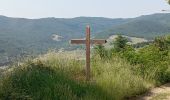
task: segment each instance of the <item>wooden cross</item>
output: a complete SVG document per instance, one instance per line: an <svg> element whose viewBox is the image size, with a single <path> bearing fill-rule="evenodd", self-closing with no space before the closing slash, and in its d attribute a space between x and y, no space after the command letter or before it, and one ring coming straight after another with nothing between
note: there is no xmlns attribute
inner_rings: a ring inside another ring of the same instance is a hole
<svg viewBox="0 0 170 100"><path fill-rule="evenodd" d="M90 40L90 26L87 26L86 29L86 39L73 39L71 40L71 44L86 44L86 80L89 81L90 79L90 44L99 44L99 45L103 44L107 42L106 40L100 39Z"/></svg>

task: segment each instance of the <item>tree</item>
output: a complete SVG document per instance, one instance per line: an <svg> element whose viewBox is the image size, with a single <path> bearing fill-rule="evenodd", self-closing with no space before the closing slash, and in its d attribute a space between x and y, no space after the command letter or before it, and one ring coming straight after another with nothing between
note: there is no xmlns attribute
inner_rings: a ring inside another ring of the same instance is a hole
<svg viewBox="0 0 170 100"><path fill-rule="evenodd" d="M120 35L119 34L114 43L114 47L116 51L120 51L124 50L128 41L126 38Z"/></svg>
<svg viewBox="0 0 170 100"><path fill-rule="evenodd" d="M156 39L155 37L154 43L157 48L161 51L164 51L168 49L168 44L167 46L166 38L164 37L157 37Z"/></svg>

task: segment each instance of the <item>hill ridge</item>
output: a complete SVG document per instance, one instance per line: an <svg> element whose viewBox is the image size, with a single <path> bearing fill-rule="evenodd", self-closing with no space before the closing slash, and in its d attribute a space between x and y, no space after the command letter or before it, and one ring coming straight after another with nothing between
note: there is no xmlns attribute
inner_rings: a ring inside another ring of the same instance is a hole
<svg viewBox="0 0 170 100"><path fill-rule="evenodd" d="M57 49L64 48L68 50L71 50L77 48L77 46L73 46L69 44L69 40L73 38L82 38L86 35L84 34L85 30L85 27L88 23L91 27L92 35L91 37L107 39L109 37L116 34L121 34L131 36L148 38L152 38L152 40L155 36L164 35L170 33L170 14L153 14L151 15L146 15L134 18L120 18L116 19L100 17L88 17L64 18L53 18L55 17L49 18L32 19L22 18L16 18L8 17L0 15L0 62L2 62L6 61L6 58L21 56L25 55L26 54L37 54L46 52L49 49ZM53 34L58 35L63 37L61 41L53 41L52 36Z"/></svg>

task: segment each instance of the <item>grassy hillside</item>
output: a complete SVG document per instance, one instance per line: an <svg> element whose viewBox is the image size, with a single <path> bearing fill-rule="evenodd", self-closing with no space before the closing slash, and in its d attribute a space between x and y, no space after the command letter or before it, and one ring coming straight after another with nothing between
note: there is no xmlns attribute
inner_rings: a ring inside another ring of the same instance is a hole
<svg viewBox="0 0 170 100"><path fill-rule="evenodd" d="M138 95L146 92L150 88L170 81L170 37L162 38L158 38L152 43L140 49L136 50L132 47L128 45L117 51L115 47L113 49L107 50L99 46L94 49L93 55L91 59L91 80L87 82L85 79L85 63L84 59L79 59L83 54L78 56L77 57L78 53L62 53L50 52L35 59L27 59L26 62L14 65L1 74L0 85L0 99L4 100L9 99L47 100L96 100L118 100L127 99Z"/></svg>
<svg viewBox="0 0 170 100"><path fill-rule="evenodd" d="M71 57L64 57L60 58L63 54L50 53L34 61L29 61L25 63L20 66L15 66L15 68L8 70L0 81L0 97L2 100L7 99L22 99L45 100L49 99L52 100L60 99L59 100L77 100L81 99L86 100L104 100L120 99L142 93L151 85L143 80L139 75L134 75L130 69L132 66L125 61L117 57L114 58L108 62L104 62L100 59L95 59L95 61L92 61L92 79L90 82L86 82L85 80L84 61L80 61L76 60L73 56Z"/></svg>

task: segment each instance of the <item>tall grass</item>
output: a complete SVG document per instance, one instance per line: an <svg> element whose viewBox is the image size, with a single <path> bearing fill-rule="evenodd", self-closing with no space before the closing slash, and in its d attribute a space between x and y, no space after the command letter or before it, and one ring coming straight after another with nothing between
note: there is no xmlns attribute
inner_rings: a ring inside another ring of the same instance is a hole
<svg viewBox="0 0 170 100"><path fill-rule="evenodd" d="M144 93L148 88L153 86L153 84L145 80L140 76L134 73L136 72L131 69L135 66L132 66L124 60L120 58L115 56L116 57L113 57L109 60L105 61L99 58L100 57L95 57L93 63L93 72L94 76L93 76L96 81L97 85L101 87L106 92L111 95L113 95L112 99L120 100L121 99L130 97L135 96L139 94Z"/></svg>
<svg viewBox="0 0 170 100"><path fill-rule="evenodd" d="M38 100L96 100L119 100L123 99L140 94L144 92L153 85L136 74L134 72L132 69L133 66L128 63L124 60L118 57L114 57L110 59L106 60L100 59L100 57L98 56L93 57L91 61L91 81L87 82L85 80L85 63L84 59L80 59L75 55L69 55L66 53L59 53L51 52L47 54L39 57L39 58L27 61L18 66L19 65L15 65L12 69L6 71L3 77L0 81L0 99L4 100L11 99L15 100L19 99Z"/></svg>

